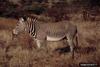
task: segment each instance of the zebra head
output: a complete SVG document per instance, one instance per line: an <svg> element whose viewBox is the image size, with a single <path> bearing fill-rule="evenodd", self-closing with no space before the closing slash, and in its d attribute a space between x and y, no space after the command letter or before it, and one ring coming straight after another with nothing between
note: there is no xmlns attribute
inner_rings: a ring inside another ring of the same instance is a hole
<svg viewBox="0 0 100 67"><path fill-rule="evenodd" d="M26 29L26 23L25 25L26 20L23 18L19 18L18 22L16 26L13 30L13 34L17 35L18 34Z"/></svg>
<svg viewBox="0 0 100 67"><path fill-rule="evenodd" d="M35 23L37 18L27 17L28 18L23 17L22 16L19 20L18 24L16 26L13 30L13 34L16 35L17 35L22 32L24 32L24 31L29 33L30 35L35 36Z"/></svg>

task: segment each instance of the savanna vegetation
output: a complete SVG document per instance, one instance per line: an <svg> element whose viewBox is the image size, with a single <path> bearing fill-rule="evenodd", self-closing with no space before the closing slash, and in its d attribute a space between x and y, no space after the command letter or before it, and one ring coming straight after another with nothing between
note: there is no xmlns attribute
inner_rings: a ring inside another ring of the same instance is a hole
<svg viewBox="0 0 100 67"><path fill-rule="evenodd" d="M100 64L100 1L98 0L0 0L0 67L79 67L79 63L91 63ZM75 48L75 55L73 60L70 55L69 47L65 49L62 49L63 48L68 47L64 45L67 44L66 40L64 40L57 42L47 42L47 46L49 50L48 52L44 49L46 48L38 49L37 48L35 41L30 37L28 33L24 32L17 36L15 36L12 34L12 30L16 25L18 22L18 18L24 16L31 16L29 15L33 16L38 17L40 21L45 22L47 22L52 21L56 23L59 21L61 22L66 21L66 22L70 21L77 26L78 32L78 44ZM61 48L62 52L59 50L57 50Z"/></svg>

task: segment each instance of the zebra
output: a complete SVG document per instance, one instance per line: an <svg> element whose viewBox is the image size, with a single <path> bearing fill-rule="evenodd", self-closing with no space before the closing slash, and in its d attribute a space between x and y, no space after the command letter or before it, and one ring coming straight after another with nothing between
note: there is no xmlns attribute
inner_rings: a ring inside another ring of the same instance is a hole
<svg viewBox="0 0 100 67"><path fill-rule="evenodd" d="M70 46L70 50L73 55L74 51L74 47L75 47L74 41L73 41L77 33L77 26L71 23L65 22L59 22L53 23L49 22L45 23L42 23L38 21L38 18L34 18L30 17L25 18L21 17L19 20L18 24L16 26L13 30L13 34L17 35L22 32L24 31L29 33L36 41L38 49L39 48L41 48L41 42L44 41L59 41L63 39L64 38L66 38L69 46Z"/></svg>

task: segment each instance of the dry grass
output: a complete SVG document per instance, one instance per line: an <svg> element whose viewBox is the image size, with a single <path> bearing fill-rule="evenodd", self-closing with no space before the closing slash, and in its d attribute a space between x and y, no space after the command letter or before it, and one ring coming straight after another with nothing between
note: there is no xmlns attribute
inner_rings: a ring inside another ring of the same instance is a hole
<svg viewBox="0 0 100 67"><path fill-rule="evenodd" d="M17 20L9 18L8 20L8 18L4 18L0 17L0 29L5 29L9 30L15 27L15 26L17 22Z"/></svg>
<svg viewBox="0 0 100 67"><path fill-rule="evenodd" d="M59 42L53 42L55 43L49 42L48 43L48 47L52 50L48 52L46 49L39 49L35 48L37 47L35 43L31 37L26 33L23 33L19 35L13 40L12 41L12 36L11 29L13 29L16 24L16 20L10 19L8 19L0 18L0 28L3 25L2 29L0 29L0 67L79 67L79 63L83 62L86 63L96 63L100 64L100 37L100 26L99 22L93 22L87 21L89 22L79 21L80 20L76 21L74 19L74 24L76 24L78 28L78 40L79 44L77 48L76 46L75 52L75 56L74 59L72 59L69 52L64 53L60 54L58 52L54 51L57 47L58 48L62 47L63 41ZM4 28L7 27L6 29ZM8 46L9 43L9 48Z"/></svg>

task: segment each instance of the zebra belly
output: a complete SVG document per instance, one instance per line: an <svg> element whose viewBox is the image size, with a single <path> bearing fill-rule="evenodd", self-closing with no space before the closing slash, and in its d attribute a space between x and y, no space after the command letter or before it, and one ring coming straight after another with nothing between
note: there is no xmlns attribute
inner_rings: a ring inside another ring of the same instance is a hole
<svg viewBox="0 0 100 67"><path fill-rule="evenodd" d="M47 36L47 41L58 41L64 38L66 36L58 37Z"/></svg>

